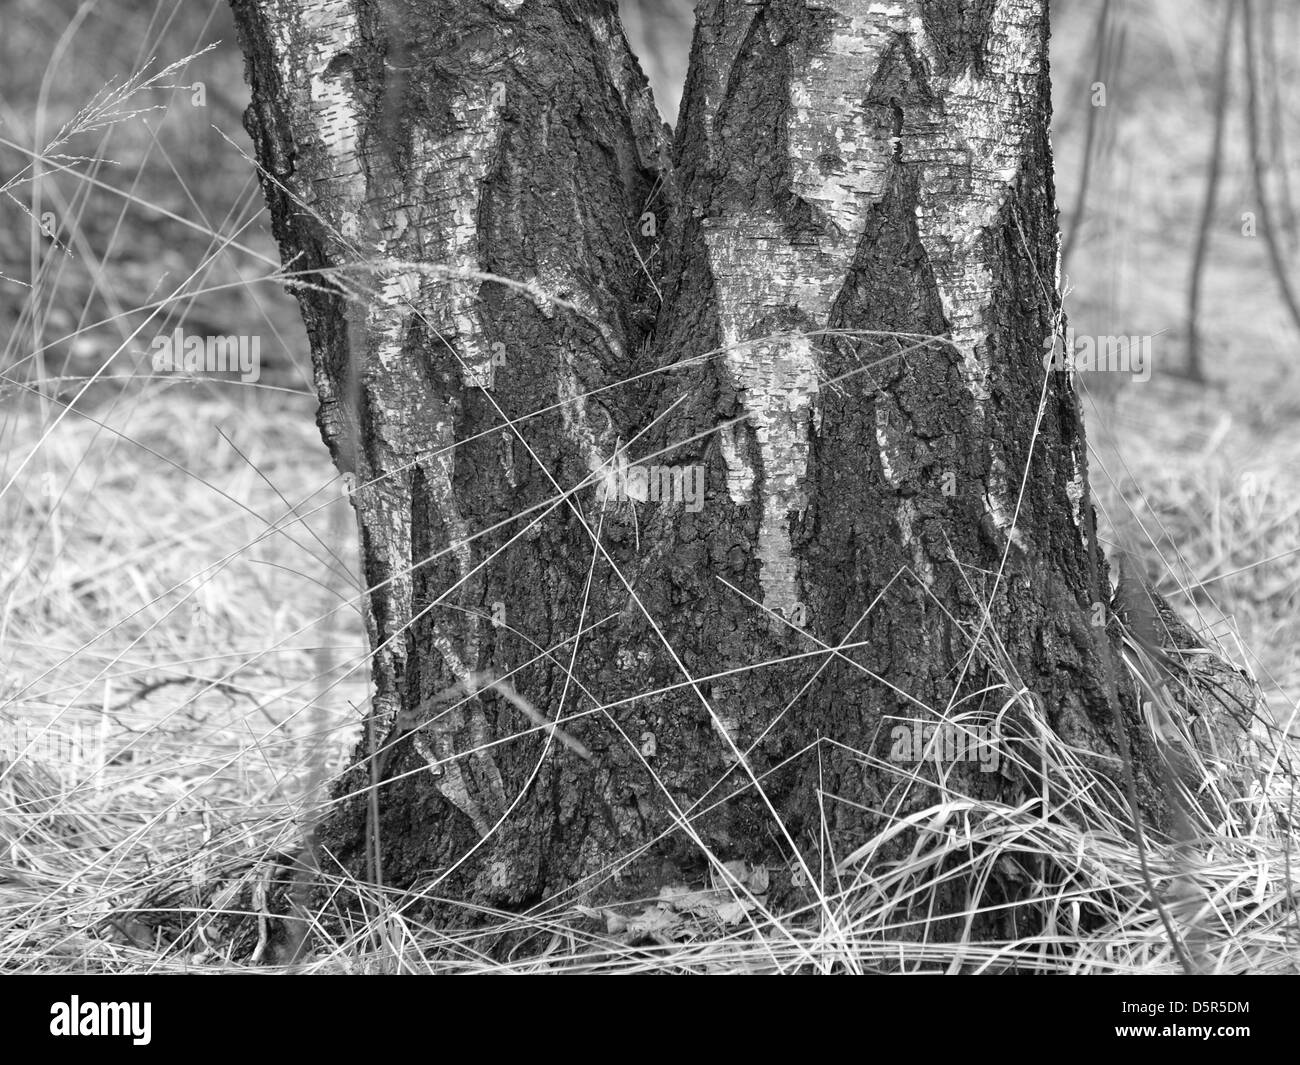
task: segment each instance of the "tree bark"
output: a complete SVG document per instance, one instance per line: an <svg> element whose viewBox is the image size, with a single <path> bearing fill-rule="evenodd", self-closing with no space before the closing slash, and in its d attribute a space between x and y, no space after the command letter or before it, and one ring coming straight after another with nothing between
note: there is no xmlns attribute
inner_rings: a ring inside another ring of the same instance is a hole
<svg viewBox="0 0 1300 1065"><path fill-rule="evenodd" d="M320 833L321 849L357 876L427 895L426 912L463 922L457 904L520 909L552 899L631 897L738 858L771 870L773 898L790 898L898 817L958 791L979 801L1022 802L1042 785L1019 765L891 766L891 726L946 717L1032 735L1037 717L1118 782L1117 697L1145 815L1162 824L1159 770L1130 685L1113 685L1121 635L1109 621L1110 587L1088 496L1084 432L1069 372L1044 371L1044 347L1060 330L1045 1L702 0L679 129L663 128L609 0L233 0L254 90L248 116L285 265L310 283L296 290L312 343L323 437L340 469L354 475L373 651L371 729ZM606 502L616 453L647 464L704 468L703 502Z"/></svg>

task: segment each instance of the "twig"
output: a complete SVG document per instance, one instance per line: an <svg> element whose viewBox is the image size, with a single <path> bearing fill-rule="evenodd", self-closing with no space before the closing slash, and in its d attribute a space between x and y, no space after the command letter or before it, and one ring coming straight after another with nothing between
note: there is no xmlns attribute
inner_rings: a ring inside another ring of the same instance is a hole
<svg viewBox="0 0 1300 1065"><path fill-rule="evenodd" d="M1061 254L1062 273L1064 272L1081 226L1090 180L1092 163L1094 155L1093 148L1100 107L1090 106L1085 136L1084 157L1080 180L1070 218L1070 224ZM1107 32L1111 0L1104 0L1098 19L1095 38L1096 62L1093 73L1093 84L1102 82L1109 50Z"/></svg>
<svg viewBox="0 0 1300 1065"><path fill-rule="evenodd" d="M1282 296L1296 329L1300 332L1300 308L1287 276L1268 201L1259 131L1253 38L1252 0L1240 0L1243 16L1243 40L1245 49L1246 75L1248 93L1247 118L1253 175L1260 218L1260 226L1263 230L1272 268Z"/></svg>
<svg viewBox="0 0 1300 1065"><path fill-rule="evenodd" d="M1222 147L1228 96L1232 25L1237 5L1229 3L1225 10L1216 69L1214 127L1201 216L1192 264L1188 295L1188 356L1187 373L1193 380L1204 381L1205 377L1200 358L1199 331L1198 322L1202 275L1209 244L1210 227L1217 197L1222 161Z"/></svg>

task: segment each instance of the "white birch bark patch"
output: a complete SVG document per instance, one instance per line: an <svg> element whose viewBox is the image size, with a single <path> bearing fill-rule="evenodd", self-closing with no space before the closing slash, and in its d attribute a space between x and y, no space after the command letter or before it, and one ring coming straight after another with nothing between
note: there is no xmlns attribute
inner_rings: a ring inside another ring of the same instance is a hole
<svg viewBox="0 0 1300 1065"><path fill-rule="evenodd" d="M820 223L815 238L793 240L775 207L727 212L704 220L705 239L716 288L726 366L744 407L759 454L748 456L743 428L722 436L729 494L737 504L757 500L761 510L759 539L760 581L766 605L784 612L801 599L788 522L792 513L806 507L805 479L818 389L817 359L812 343L784 338L751 343L762 322L794 316L822 329L844 283L871 208L881 201L895 161L918 168L917 232L929 259L954 348L979 422L989 395L990 356L987 347L994 282L985 236L1008 200L1035 113L1043 28L1031 1L1000 0L979 75L969 68L947 74L926 35L918 1L829 0L808 5L830 18L821 50L805 55L790 77L785 129L791 189ZM868 109L871 79L901 40L907 40L925 85L900 106L899 128L887 133ZM711 151L717 144L714 128L738 39L713 42L715 80L706 86L704 124ZM895 480L897 446L889 427L880 424L877 438L887 479ZM1010 504L995 490L988 505L1004 521Z"/></svg>

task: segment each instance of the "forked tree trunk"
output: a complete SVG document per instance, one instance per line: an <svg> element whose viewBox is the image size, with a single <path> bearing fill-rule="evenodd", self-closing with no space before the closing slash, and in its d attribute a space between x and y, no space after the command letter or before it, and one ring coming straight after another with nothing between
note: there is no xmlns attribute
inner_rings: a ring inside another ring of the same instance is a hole
<svg viewBox="0 0 1300 1065"><path fill-rule="evenodd" d="M234 0L254 94L248 117L286 267L312 283L297 292L314 351L322 433L340 469L355 474L373 653L372 744L363 743L320 835L322 850L361 877L470 903L519 909L567 891L626 895L699 874L710 859L766 864L778 895L848 853L896 815L934 800L933 767L890 764L892 725L965 713L971 725L1024 714L1026 690L1056 731L1117 777L1117 743L1104 662L1118 647L1115 631L1095 628L1111 595L1086 489L1085 441L1069 374L1044 371L1044 343L1059 327L1045 1L702 0L681 122L671 145L608 0ZM602 503L596 477L620 449L649 465L704 468L704 499ZM945 767L949 791L1020 802L1036 783L1006 763L993 774L970 762ZM1158 778L1131 695L1119 692L1148 816L1159 821ZM366 789L379 777L377 834Z"/></svg>

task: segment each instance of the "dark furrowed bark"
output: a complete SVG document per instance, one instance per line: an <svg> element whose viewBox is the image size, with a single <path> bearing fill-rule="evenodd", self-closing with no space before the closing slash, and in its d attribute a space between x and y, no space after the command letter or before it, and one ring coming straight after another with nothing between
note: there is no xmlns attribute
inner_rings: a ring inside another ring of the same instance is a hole
<svg viewBox="0 0 1300 1065"><path fill-rule="evenodd" d="M806 872L842 858L893 818L953 792L1018 804L1038 785L1015 766L889 764L894 726L962 715L966 724L1015 730L1021 688L1035 694L1053 727L1114 776L1116 747L1104 676L1108 579L1092 527L1082 426L1067 373L1044 373L1045 345L1059 328L1044 3L1034 0L959 5L705 1L672 158L610 3L235 0L255 95L249 118L286 264L310 271L372 262L368 273L320 274L298 295L313 344L323 433L341 469L355 473L373 653L373 731L385 747L378 827L384 883L462 902L519 908L565 892L627 897L737 858L771 867L777 897ZM366 801L371 751L364 743L320 835L323 848L357 876L375 876ZM620 454L658 468L668 500L601 502L594 478L627 495ZM1159 820L1158 778L1131 695L1123 704L1148 814ZM448 274L477 270L518 284Z"/></svg>
<svg viewBox="0 0 1300 1065"><path fill-rule="evenodd" d="M713 364L718 418L748 413L723 461L731 496L710 505L715 512L740 499L729 531L744 538L745 571L730 578L746 595L787 617L798 616L819 644L865 643L839 658L741 676L713 695L735 706L737 745L745 748L795 701L759 749L757 772L821 741L768 787L792 834L815 855L824 843L822 818L839 857L899 813L899 778L883 767L892 726L949 714L989 723L1021 683L1041 698L1056 729L1084 748L1115 756L1091 606L1105 600L1105 561L1097 553L1098 589L1090 587L1084 508L1085 444L1067 374L1043 375L1044 342L1057 326L1054 205L1047 128L1046 28L1034 4L1008 5L1000 22L955 29L987 43L964 64L965 45L951 38L915 40L909 15L874 16L867 5L721 4L702 5L677 154L682 201L688 207L666 312L672 343L690 352L726 343L739 351ZM729 649L744 662L818 646L784 625L775 636L758 608L734 595L718 604L742 637ZM955 766L947 784L967 794L1019 802L1028 784L1014 768L991 774ZM752 338L829 329L852 334L807 342L778 340L744 348ZM997 633L1004 661L970 652L979 632ZM914 788L901 813L937 800L932 789ZM790 395L801 387L809 401L791 415ZM951 331L953 345L919 342Z"/></svg>

